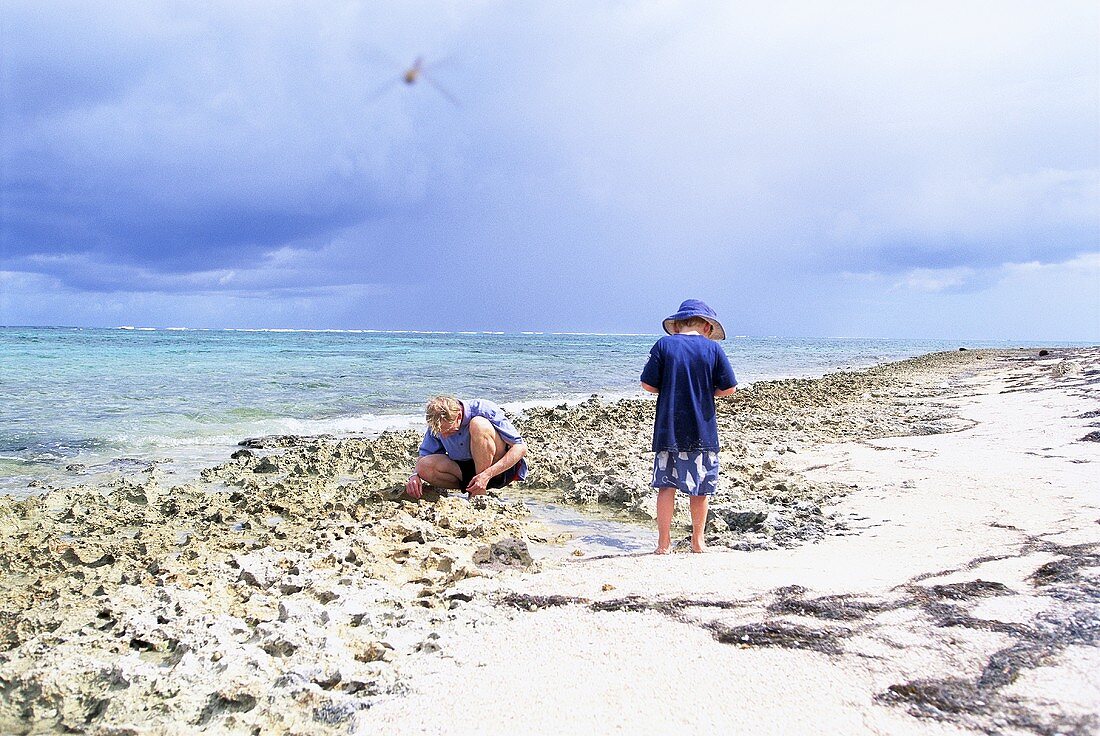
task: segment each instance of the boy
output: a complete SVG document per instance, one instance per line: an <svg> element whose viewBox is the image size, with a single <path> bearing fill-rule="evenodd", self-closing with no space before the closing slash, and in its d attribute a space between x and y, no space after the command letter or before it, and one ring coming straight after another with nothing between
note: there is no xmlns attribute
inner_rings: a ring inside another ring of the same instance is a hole
<svg viewBox="0 0 1100 736"><path fill-rule="evenodd" d="M652 487L658 488L657 515L659 535L656 554L668 554L671 546L670 531L677 489L689 495L692 526L691 551L698 553L705 551L704 532L709 497L717 490L719 450L715 398L734 394L736 379L725 352L716 341L725 339L725 332L714 311L701 300L689 299L681 303L679 311L662 321L666 335L654 345L641 376L641 385L644 390L658 395L652 448L655 453Z"/></svg>

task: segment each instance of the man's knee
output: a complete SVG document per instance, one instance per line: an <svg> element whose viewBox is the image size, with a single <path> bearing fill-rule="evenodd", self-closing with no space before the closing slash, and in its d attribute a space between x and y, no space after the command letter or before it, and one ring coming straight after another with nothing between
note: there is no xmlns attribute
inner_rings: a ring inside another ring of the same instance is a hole
<svg viewBox="0 0 1100 736"><path fill-rule="evenodd" d="M471 448L482 448L491 455L493 461L503 456L507 450L507 444L489 420L483 417L473 417L469 423L471 442Z"/></svg>
<svg viewBox="0 0 1100 736"><path fill-rule="evenodd" d="M491 437L495 437L496 433L496 429L489 420L484 417L477 416L472 418L469 423L469 430L472 436L480 438Z"/></svg>
<svg viewBox="0 0 1100 736"><path fill-rule="evenodd" d="M453 475L460 472L457 465L446 456L441 454L433 454L425 456L419 458L416 464L415 471L422 478L431 482L439 479L440 475Z"/></svg>
<svg viewBox="0 0 1100 736"><path fill-rule="evenodd" d="M471 440L498 448L504 444L503 440L496 429L489 420L483 417L473 417L469 424Z"/></svg>

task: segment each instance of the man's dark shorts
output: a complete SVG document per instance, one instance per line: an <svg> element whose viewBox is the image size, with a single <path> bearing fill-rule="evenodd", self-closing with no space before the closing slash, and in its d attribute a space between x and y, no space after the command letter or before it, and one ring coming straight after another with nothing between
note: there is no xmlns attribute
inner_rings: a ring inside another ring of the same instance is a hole
<svg viewBox="0 0 1100 736"><path fill-rule="evenodd" d="M509 484L515 480L518 472L518 464L491 478L487 485L488 489L499 489ZM462 486L464 490L467 487L472 479L477 473L474 461L472 460L455 460L461 469L462 477Z"/></svg>

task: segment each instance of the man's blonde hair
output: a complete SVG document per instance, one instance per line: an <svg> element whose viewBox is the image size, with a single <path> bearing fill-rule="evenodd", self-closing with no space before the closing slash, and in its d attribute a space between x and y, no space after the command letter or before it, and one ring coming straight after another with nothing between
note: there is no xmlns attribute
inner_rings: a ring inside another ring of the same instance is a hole
<svg viewBox="0 0 1100 736"><path fill-rule="evenodd" d="M439 395L431 398L427 403L425 415L429 430L433 435L440 436L442 427L450 424L457 418L461 417L462 407L457 398L447 395Z"/></svg>
<svg viewBox="0 0 1100 736"><path fill-rule="evenodd" d="M679 333L694 329L702 333L705 327L710 326L713 330L713 325L705 318L696 316L681 320L676 320L672 321L672 333Z"/></svg>

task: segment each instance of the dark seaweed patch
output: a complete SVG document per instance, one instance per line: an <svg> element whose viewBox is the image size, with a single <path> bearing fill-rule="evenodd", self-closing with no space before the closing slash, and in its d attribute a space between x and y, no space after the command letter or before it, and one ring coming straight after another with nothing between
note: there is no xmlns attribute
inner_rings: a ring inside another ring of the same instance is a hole
<svg viewBox="0 0 1100 736"><path fill-rule="evenodd" d="M1021 670L1034 668L1045 664L1056 652L1055 648L1042 641L1023 641L994 653L989 659L977 681L979 687L987 689L1000 688L1015 681Z"/></svg>
<svg viewBox="0 0 1100 736"><path fill-rule="evenodd" d="M946 715L969 714L986 712L988 705L975 683L958 678L916 680L889 686L886 692L878 696L879 700L887 703L907 705L913 715L920 717L930 717L940 719Z"/></svg>
<svg viewBox="0 0 1100 736"><path fill-rule="evenodd" d="M510 594L499 599L499 604L531 611L552 607L572 605L587 605L590 610L597 612L637 612L652 611L683 620L683 611L688 608L699 607L726 609L741 607L744 603L736 601L712 600L688 598L676 598L664 600L633 596L594 602L586 598L558 595L548 595Z"/></svg>
<svg viewBox="0 0 1100 736"><path fill-rule="evenodd" d="M1008 595L1014 592L1001 584L980 580L963 583L923 586L915 583L938 576L934 573L916 576L904 588L910 594L906 603L918 605L939 627L957 626L999 633L1011 637L1012 643L992 654L975 680L956 678L914 680L892 686L875 698L882 702L903 705L915 716L965 724L992 734L1002 734L1007 727L1040 734L1095 734L1098 724L1097 716L1078 717L1059 713L1040 713L1021 699L1004 695L999 690L1015 681L1022 671L1047 665L1070 644L1100 646L1100 582L1084 573L1100 564L1095 543L1062 546L1039 537L1029 537L1021 547L1019 555L1045 551L1060 557L1039 567L1028 579L1045 595L1067 602L1083 604L1067 610L1036 616L1028 625L975 618L955 602L993 595ZM956 570L942 571L941 575L975 568L984 563L1009 556L975 558Z"/></svg>
<svg viewBox="0 0 1100 736"><path fill-rule="evenodd" d="M632 612L655 611L668 614L676 610L669 602L655 601L646 599L639 596L630 596L623 598L596 602L591 604L591 609L595 611L610 612Z"/></svg>
<svg viewBox="0 0 1100 736"><path fill-rule="evenodd" d="M959 678L923 679L892 685L884 692L876 696L876 700L889 704L905 706L914 717L951 722L961 722L992 735L1005 733L1005 726L1046 736L1086 736L1094 733L1099 721L1094 715L1074 716L1058 714L1047 716L1037 712L1015 697L1007 697L978 683Z"/></svg>
<svg viewBox="0 0 1100 736"><path fill-rule="evenodd" d="M549 595L545 596L524 594L510 594L500 599L500 604L531 611L548 608L590 603L590 599L560 595Z"/></svg>
<svg viewBox="0 0 1100 736"><path fill-rule="evenodd" d="M719 642L732 645L811 650L829 654L835 654L840 652L838 641L851 635L852 631L842 628L813 628L784 621L773 620L736 626L729 626L720 622L713 622L705 625Z"/></svg>
<svg viewBox="0 0 1100 736"><path fill-rule="evenodd" d="M912 598L940 627L957 626L996 632L1012 637L1012 643L992 654L975 680L956 678L916 680L891 686L876 698L882 702L904 705L914 716L964 723L991 734L1000 733L1008 726L1042 735L1094 733L1098 724L1096 716L1079 717L1056 713L1040 713L1020 699L1003 695L999 690L1017 680L1021 672L1049 664L1069 645L1100 646L1100 609L1096 581L1082 575L1082 571L1100 563L1100 555L1092 554L1095 544L1063 546L1033 537L1023 546L1022 553L1040 550L1061 554L1060 558L1040 566L1028 579L1045 594L1062 600L1087 604L1058 612L1039 615L1028 624L1001 622L975 618L958 606L944 601L1012 593L1004 585L978 580L960 584L925 587L911 584L908 588Z"/></svg>
<svg viewBox="0 0 1100 736"><path fill-rule="evenodd" d="M1100 567L1100 556L1090 552L1097 545L1085 544L1072 547L1062 547L1058 549L1064 556L1040 566L1028 579L1037 587L1042 588L1045 594L1066 602L1100 602L1100 582L1095 575L1091 576L1083 574L1086 569Z"/></svg>
<svg viewBox="0 0 1100 736"><path fill-rule="evenodd" d="M513 594L501 599L500 603L531 611L547 607L587 603L590 610L600 612L657 612L685 623L701 626L710 631L716 640L722 643L743 646L777 647L809 650L832 654L840 653L838 641L851 635L851 631L844 628L814 628L778 620L772 620L733 627L718 621L702 623L684 614L687 608L706 608L729 609L744 606L743 602L684 598L664 600L650 600L637 595L604 601L590 602L585 599L558 595L540 596Z"/></svg>
<svg viewBox="0 0 1100 736"><path fill-rule="evenodd" d="M954 600L965 600L976 597L1009 595L1013 592L1002 583L978 579L966 582L930 586L929 590L938 597Z"/></svg>
<svg viewBox="0 0 1100 736"><path fill-rule="evenodd" d="M1100 431L1095 431L1087 433L1085 436L1081 437L1079 441L1100 442Z"/></svg>
<svg viewBox="0 0 1100 736"><path fill-rule="evenodd" d="M896 608L905 603L888 603L873 601L860 600L850 595L836 595L807 599L801 598L806 590L797 585L775 590L779 599L767 607L770 613L805 616L829 620L859 620L869 615Z"/></svg>
<svg viewBox="0 0 1100 736"><path fill-rule="evenodd" d="M686 608L697 607L724 609L730 609L744 606L742 602L683 598L677 598L666 600L651 600L638 596L629 596L624 598L595 602L590 605L590 610L603 612L616 611L626 611L630 612L653 611L681 620L687 621L683 613Z"/></svg>
<svg viewBox="0 0 1100 736"><path fill-rule="evenodd" d="M1043 586L1061 583L1070 583L1078 581L1080 568L1085 566L1086 561L1080 557L1063 557L1063 558L1049 562L1039 567L1028 579L1038 586ZM1091 560L1092 566L1096 564L1095 560Z"/></svg>
<svg viewBox="0 0 1100 736"><path fill-rule="evenodd" d="M985 563L1003 560L1012 558L1015 555L990 555L974 558L958 568L925 573L912 578L910 582L919 582L936 577L940 577L966 570L971 570ZM1014 527L1004 526L1001 528L1015 529ZM994 522L990 526L1002 526Z"/></svg>
<svg viewBox="0 0 1100 736"><path fill-rule="evenodd" d="M1031 629L1025 625L994 620L979 619L969 615L960 609L955 608L949 613L945 614L941 612L935 616L934 625L941 628L952 627L960 627L1005 634L1013 637L1027 636Z"/></svg>
<svg viewBox="0 0 1100 736"><path fill-rule="evenodd" d="M744 602L737 601L709 600L686 598L677 598L672 601L679 609L691 607L706 607L722 609L731 609L745 606Z"/></svg>

